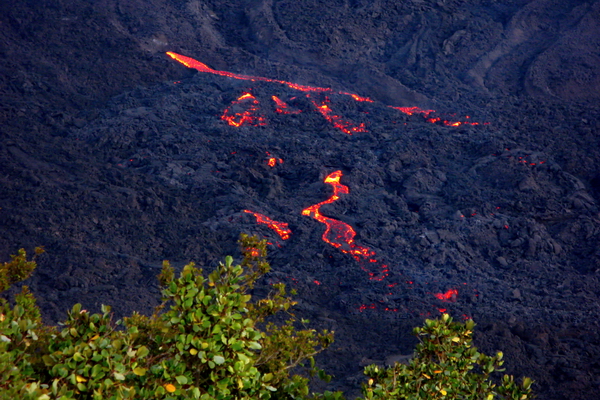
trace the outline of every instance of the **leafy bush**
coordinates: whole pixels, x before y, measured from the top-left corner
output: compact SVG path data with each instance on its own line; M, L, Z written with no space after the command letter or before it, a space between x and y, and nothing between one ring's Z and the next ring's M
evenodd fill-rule
M478 352L472 345L473 320L469 320L464 323L457 323L447 314L443 314L441 318L436 320L426 320L423 327L413 329L420 342L417 346L415 355L408 365L397 363L392 367L385 369L372 365L365 368L365 373L369 378L367 384L363 385L363 393L366 400L413 399L476 399L491 400L496 398L520 400L530 399L532 381L525 377L521 385L517 385L512 376L504 375L499 386L490 381L490 374L501 369L503 355L500 351L494 358Z
M266 261L266 242L243 235L240 241L244 258L237 266L229 256L208 277L192 263L185 266L176 279L174 269L165 261L160 277L163 304L150 317L136 313L120 321L112 322L110 307L102 305L100 314L90 314L76 303L60 327L44 326L32 293L24 286L13 307L4 299L0 299L0 399L46 400L93 399L204 399L303 399L344 400L341 392L309 393L308 376L291 373L303 365L309 375L329 379L323 371L315 367L314 356L332 344L333 333L299 328L306 321L297 321L288 310L295 304L287 295L284 285L275 285L268 297L252 302L248 292L259 278L270 269ZM504 376L500 385L495 385L488 377L502 365L502 352L493 357L482 355L470 344L474 322L456 323L445 313L439 320L426 320L424 327L413 330L421 341L409 365L398 364L387 369L373 365L364 368L369 381L362 387L365 400L411 399L511 399L526 400L530 395L531 380L526 377L521 385L517 385L511 376ZM28 261L23 249L8 262L0 265L0 290L30 276L36 265L34 260ZM288 312L288 321L282 324L269 323L269 317L280 312Z
M276 285L269 296L254 303L247 292L269 267L265 260L265 243L244 235L241 240L245 256L240 265L235 265L230 256L207 277L193 264L186 265L177 279L169 263L165 262L159 279L162 285L163 303L150 318L136 313L122 321L112 322L109 306L102 306L102 314L90 314L77 303L71 310L61 329L43 326L33 296L25 289L16 299L14 308L3 300L0 321L0 393L2 398L43 399L57 398L64 399L292 399L309 397L308 378L290 373L294 367L306 364L309 372L327 378L325 374L314 366L314 356L333 342L332 333L296 328L297 322L291 314L287 323L280 327L269 322L263 332L257 327L268 317L280 311L286 311L294 304L286 294L284 285ZM22 250L13 262L22 264L26 255ZM16 282L14 269L6 268L12 278L9 282ZM336 398L340 394L325 394Z

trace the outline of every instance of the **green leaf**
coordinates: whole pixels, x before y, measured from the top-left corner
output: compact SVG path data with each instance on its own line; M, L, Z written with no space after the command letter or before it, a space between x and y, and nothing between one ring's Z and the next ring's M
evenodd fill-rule
M115 378L116 379L121 381L125 380L125 376L122 374L118 372L114 372L114 374L113 374Z
M246 364L248 364L250 361L249 356L248 358L245 354L239 353L237 354L239 359Z
M103 367L99 364L95 364L92 368L91 377L94 378L100 378L103 376L98 376L102 373Z
M137 367L133 369L133 373L138 376L144 376L146 374L147 370L146 368L138 367Z
M150 353L147 347L146 346L142 346L137 349L137 354L138 358L143 358Z
M214 364L221 365L225 362L225 358L217 355L213 357Z
M249 348L254 350L258 350L262 349L262 345L260 343L256 342L252 341L254 342L249 342L248 345Z
M188 378L182 375L178 376L177 375L176 379L179 384L183 385L187 384L188 380Z

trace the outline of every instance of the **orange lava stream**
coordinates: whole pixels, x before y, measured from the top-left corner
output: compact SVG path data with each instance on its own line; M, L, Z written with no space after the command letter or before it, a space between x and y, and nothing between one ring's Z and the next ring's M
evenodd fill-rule
M327 98L319 104L316 101L312 100L311 101L316 108L319 113L336 128L339 129L345 133L352 135L352 133L361 132L367 132L366 128L364 123L357 125L349 121L345 121L338 115L332 114L332 110L328 105L330 102L328 98Z
M230 106L226 109L221 117L222 120L226 121L229 125L237 127L247 124L255 126L260 125L266 125L266 122L263 116L259 114L258 104L259 105L258 100L250 93L245 93L236 100L232 102L232 105L238 105L245 106L246 110L242 112L232 112Z
M272 100L277 104L276 112L282 114L298 114L302 112L299 110L291 111L287 108L289 108L288 104L280 99L276 96L272 96Z
M290 82L262 77L252 76L223 71L215 70L196 60L173 52L166 52L167 55L189 68L194 68L200 72L209 73L241 80L245 80L254 82L259 81L277 83L285 85L293 89L305 92L333 92L332 88L325 88L302 85ZM425 110L418 107L400 107L388 106L409 115L418 114L422 114L426 121L432 123L440 122L446 126L475 125L480 125L476 122L443 120L441 117L432 117L431 114L435 113L435 110ZM367 132L363 124L349 129L345 124L352 124L346 121L342 121L339 116L330 115L330 110L324 110L313 101L319 112L336 127L349 134L353 132ZM374 102L370 98L351 93L339 91L335 93L352 97L355 101L364 102ZM279 106L279 101L273 99ZM336 117L340 121L335 121ZM280 109L285 109L285 106Z
M400 111L408 115L422 114L426 121L431 123L435 123L440 122L446 126L451 126L456 127L462 125L471 125L473 126L481 124L477 122L461 121L456 121L444 120L440 117L432 117L431 114L435 113L435 110L425 110L418 107L399 107L389 106L389 107ZM465 117L468 119L471 117L467 116Z
M242 210L245 212L254 215L256 218L258 223L266 224L270 228L276 232L284 240L289 239L292 232L288 227L288 223L283 222L275 221L264 215L259 213L254 212L247 210Z
M200 62L192 58L188 57L172 52L166 52L167 55L189 68L193 68L201 72L224 76L240 80L259 81L277 83L283 84L293 89L294 89L306 92L328 92L333 91L329 88L324 88L301 85L289 82L261 77L232 73L231 72L215 70Z
M302 215L308 216L326 225L326 230L322 236L322 240L343 252L349 254L359 262L377 263L378 261L372 258L376 253L368 248L355 244L354 239L356 233L351 226L341 221L324 216L320 212L320 207L326 204L330 204L336 201L340 198L340 194L349 194L349 188L339 182L343 173L340 171L335 171L327 176L324 181L333 187L334 193L329 199L309 207L302 211ZM375 273L369 272L363 265L362 267L370 276L371 280L383 280L388 274L389 270L386 265L381 265L382 271L378 277Z
M447 292L443 293L437 293L433 296L445 302L455 302L458 295L458 290L456 289L449 289Z

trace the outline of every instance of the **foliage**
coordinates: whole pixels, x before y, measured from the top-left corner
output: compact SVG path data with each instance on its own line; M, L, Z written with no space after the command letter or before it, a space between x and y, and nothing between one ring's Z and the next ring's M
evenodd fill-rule
M295 373L303 365L310 376L330 379L323 371L315 367L314 356L332 344L333 333L302 328L307 321L297 321L288 309L295 304L286 293L285 285L275 285L268 297L252 301L249 292L260 277L269 271L265 242L242 234L240 241L244 258L238 266L230 256L207 276L192 263L185 266L178 277L168 262L164 262L159 281L162 287L162 303L150 317L136 313L113 323L110 308L102 305L100 314L90 314L76 303L60 327L50 327L43 324L33 296L24 285L12 308L5 299L0 299L0 399L48 400L93 399L203 399L297 399L344 400L341 392L309 393L308 376ZM474 322L456 323L445 313L440 320L426 320L424 327L413 330L421 341L409 365L397 364L387 370L374 365L364 368L369 381L362 387L365 400L413 399L515 399L524 400L530 398L532 380L527 378L518 386L511 376L504 376L499 386L488 379L502 364L502 352L491 358L470 345ZM23 249L0 267L0 282L5 288L30 276L36 265L34 260L28 261ZM287 322L275 325L270 317L278 313L287 315Z
M310 373L328 377L314 365L314 356L332 343L332 333L296 328L297 322L289 312L289 321L281 326L265 322L266 318L280 311L286 311L294 304L287 295L283 285L277 285L268 297L252 303L248 291L267 270L265 243L253 237L241 236L244 259L240 265L234 265L231 256L207 276L192 263L185 266L177 279L172 267L165 261L159 280L162 286L163 304L149 317L135 313L122 321L112 322L109 306L102 306L102 314L90 314L77 303L71 310L61 329L44 327L33 297L26 289L17 297L14 308L3 300L0 321L0 398L39 399L211 399L290 399L309 398L308 377L291 373L295 367L305 365ZM20 250L18 264L26 264L26 253ZM325 393L324 398L339 398L340 394ZM35 263L30 261L27 267L33 270ZM259 324L267 326L263 332Z
M35 260L28 261L26 255L25 249L20 249L17 255L11 255L11 261L0 264L0 292L6 291L12 284L22 281L30 277L36 266ZM36 247L35 252L36 256L41 254L45 251L40 247Z
M491 400L496 398L505 399L524 400L530 398L532 381L525 377L521 385L516 384L512 376L504 375L499 386L490 381L490 374L495 371L504 371L498 368L503 364L501 351L494 358L478 352L476 347L472 347L472 334L475 323L470 319L464 323L457 323L447 314L443 314L441 318L436 320L426 320L424 326L413 329L420 341L414 357L408 365L396 363L393 367L385 369L372 365L365 368L365 373L369 378L367 384L363 386L363 393L366 400L413 399L476 399Z

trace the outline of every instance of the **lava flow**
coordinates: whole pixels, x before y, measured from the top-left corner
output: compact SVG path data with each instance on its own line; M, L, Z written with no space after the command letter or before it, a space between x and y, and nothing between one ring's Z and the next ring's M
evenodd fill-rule
M330 198L324 201L306 208L302 211L302 215L309 216L318 221L326 225L326 229L322 237L323 241L337 248L341 251L351 255L361 264L361 268L367 272L372 280L382 280L388 275L389 271L388 267L382 264L380 274L378 275L370 271L362 265L364 262L373 263L379 263L373 257L376 253L369 248L358 245L353 241L356 234L353 228L347 224L338 220L323 216L320 212L320 207L326 204L330 204L336 201L340 198L339 194L349 194L349 188L339 182L343 173L340 171L335 171L325 178L324 182L332 185L334 192Z
M330 101L327 96L319 105L316 101L312 100L311 101L316 108L326 120L330 122L335 128L339 129L345 133L350 134L358 132L367 132L366 128L364 123L357 125L349 121L345 121L338 115L332 113L332 110L329 105Z
M275 221L264 215L259 213L254 212L247 210L242 210L245 212L254 215L256 218L258 223L266 224L270 228L276 232L283 240L289 239L292 232L288 227L288 223L283 222Z
M283 84L292 89L306 92L331 93L349 96L354 100L360 102L374 102L370 98L351 93L339 91L334 91L330 88L323 88L297 84L290 82L262 77L252 76L223 71L215 70L196 60L173 52L166 52L167 55L189 68L193 68L201 72L224 76L240 80L245 80L253 82L259 81ZM422 114L426 121L432 123L441 123L447 126L474 125L480 125L477 122L445 120L440 117L432 116L435 112L434 110L425 110L418 107L400 107L388 106L409 115L418 114ZM354 127L350 122L342 121L340 116L335 115L331 115L331 109L325 104L319 104L311 100L319 112L331 123L337 128L348 134L355 132L367 132L363 124ZM296 112L286 112L287 105L275 96L271 96L277 105L277 112L285 114L294 113Z
M267 162L267 164L268 166L273 168L274 167L279 163L279 164L283 164L283 162L284 162L282 158L277 158L272 156L271 153L267 152L266 153L268 157Z
M276 104L276 112L282 114L297 114L301 113L301 110L293 110L293 111L289 109L289 105L285 102L278 98L278 97L274 95L273 94L272 99Z
M444 302L455 302L457 298L458 294L458 290L456 289L449 289L447 292L443 293L438 293L434 294L435 297Z
M263 116L259 114L259 110L258 108L259 102L251 93L245 93L236 100L232 102L232 106L227 108L221 117L221 119L225 121L232 126L239 127L245 124L248 124L253 126L266 125L266 122ZM239 111L235 109L239 107Z

